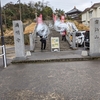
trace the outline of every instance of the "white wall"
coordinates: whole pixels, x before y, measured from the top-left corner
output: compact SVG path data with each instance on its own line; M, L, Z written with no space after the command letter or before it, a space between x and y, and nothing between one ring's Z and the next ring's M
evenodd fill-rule
M100 17L100 5L97 9L97 17Z
M100 17L100 6L98 7L96 8L98 9L94 9L92 8L88 11L82 14L82 23L87 26L89 26L90 22L90 19L96 17Z

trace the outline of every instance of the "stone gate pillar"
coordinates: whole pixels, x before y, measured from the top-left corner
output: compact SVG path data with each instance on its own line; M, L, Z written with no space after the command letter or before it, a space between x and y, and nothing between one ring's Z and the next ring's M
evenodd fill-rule
M14 60L25 60L26 59L25 52L24 38L23 30L23 26L22 21L18 20L17 21L13 21L13 28L14 36L15 50L15 56Z
M100 56L100 18L92 18L90 21L90 51L89 55L92 56Z

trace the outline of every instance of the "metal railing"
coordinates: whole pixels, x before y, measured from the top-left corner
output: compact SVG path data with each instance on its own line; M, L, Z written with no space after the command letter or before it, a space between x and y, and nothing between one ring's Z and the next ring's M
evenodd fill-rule
M8 67L7 66L6 58L5 47L3 44L1 47L0 45L0 47L2 50L3 51L2 54L0 54L1 57L2 55L4 63L4 68Z

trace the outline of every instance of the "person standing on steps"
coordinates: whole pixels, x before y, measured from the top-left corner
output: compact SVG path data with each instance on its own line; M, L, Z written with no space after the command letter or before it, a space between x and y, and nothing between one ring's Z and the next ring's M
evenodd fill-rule
M62 42L63 40L66 41L66 29L62 34Z
M41 50L45 50L46 46L46 39L47 37L40 36L41 40L40 38L41 44Z

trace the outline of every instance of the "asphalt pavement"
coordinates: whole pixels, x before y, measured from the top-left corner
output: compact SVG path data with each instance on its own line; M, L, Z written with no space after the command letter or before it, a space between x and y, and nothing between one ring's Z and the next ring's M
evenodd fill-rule
M46 50L41 51L40 46L39 38L37 38L36 50L34 52L30 52L31 54L32 55L27 55L26 59L27 60L20 60L14 61L15 55L15 47L13 46L6 46L7 67L8 68L4 68L3 65L2 57L0 57L0 100L100 100L100 77L99 79L100 73L100 57L90 57L88 54L89 51L79 47L78 49L74 50L71 49L66 41L61 41L61 36L57 33L55 34L55 31L52 31L52 36L56 35L56 34L59 35L60 42L61 48L59 52L51 52L50 45L50 38L48 39L47 44L48 44ZM28 50L29 52L30 50L30 46L28 45L25 47L26 55ZM82 53L84 51L88 52L86 56L83 56Z
M35 64L31 63L15 64L11 64L5 69L1 69L0 67L0 100L99 100L100 98L100 61L78 61L76 62L61 62L43 63L39 63Z
M7 68L4 69L2 65L2 58L0 58L0 100L99 100L100 98L100 77L99 79L100 73L100 61L98 58L94 59L88 56L82 56L82 51L85 49L80 48L76 50L71 50L55 52L51 52L45 51L47 50L41 51L31 52L31 56L27 56L27 60L19 62L13 64L12 62L13 58L15 58L14 46L7 46L6 50L7 52L6 57L7 55ZM25 46L25 52L29 51L29 46Z

